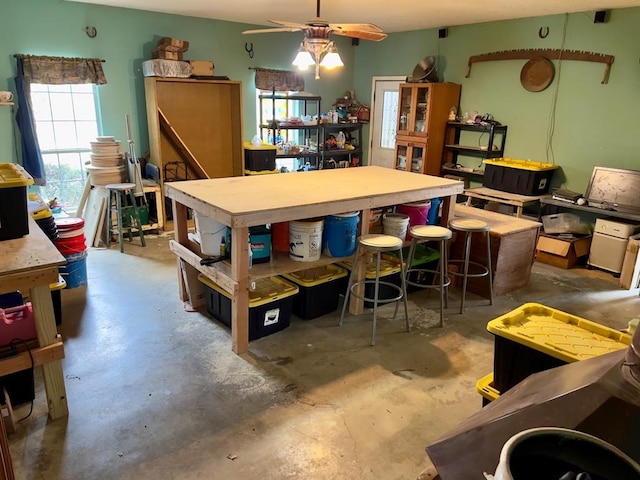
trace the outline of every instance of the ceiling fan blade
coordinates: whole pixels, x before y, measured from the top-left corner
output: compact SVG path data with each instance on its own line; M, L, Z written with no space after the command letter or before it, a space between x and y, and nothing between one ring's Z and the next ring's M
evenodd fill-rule
M303 28L307 26L308 25L294 22L282 21L273 20L269 20L267 21L276 25L279 25L283 27L289 27L294 28L292 27Z
M300 31L302 29L299 27L283 27L279 28L272 28L260 29L248 30L241 32L244 34L254 34L269 33L292 32Z
M375 24L367 23L331 23L330 26L333 30L358 31L365 31L379 33L384 33L382 29Z
M349 30L336 29L331 31L337 35L344 36L361 39L375 41L380 41L384 40L387 36L387 34L379 32L366 31L358 30L349 31Z

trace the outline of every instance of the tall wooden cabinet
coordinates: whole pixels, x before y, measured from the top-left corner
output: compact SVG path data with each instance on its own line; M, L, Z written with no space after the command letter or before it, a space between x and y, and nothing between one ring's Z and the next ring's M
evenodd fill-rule
M396 135L395 168L420 173L432 175L440 175L446 125L450 109L459 105L461 85L452 83L406 83L399 86L399 99Z
M189 179L226 177L243 175L242 84L238 81L208 80L156 77L145 77L145 90L150 146L150 163L157 167L158 182L164 195L164 182ZM172 218L171 209L164 209L164 225Z

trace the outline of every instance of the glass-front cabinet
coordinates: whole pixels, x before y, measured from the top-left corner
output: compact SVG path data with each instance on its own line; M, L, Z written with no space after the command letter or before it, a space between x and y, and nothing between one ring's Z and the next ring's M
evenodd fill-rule
M422 173L424 164L426 159L427 148L425 143L418 143L399 139L396 142L395 156L396 160L396 169L410 171L418 173Z
M399 86L399 99L396 135L395 168L430 175L440 175L445 132L447 122L450 109L459 105L461 85L452 83L404 83Z
M429 97L431 84L423 83L425 84L402 84L400 87L400 100L398 121L397 128L397 135L404 136L427 137L427 128Z

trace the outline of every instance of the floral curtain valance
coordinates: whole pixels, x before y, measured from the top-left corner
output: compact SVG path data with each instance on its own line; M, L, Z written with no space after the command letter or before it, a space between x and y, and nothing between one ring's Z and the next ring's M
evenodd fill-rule
M91 83L99 85L106 84L107 82L102 66L103 60L92 58L74 58L42 56L20 55L15 56L22 60L22 74L26 81L31 83L54 84L80 84Z
M304 91L304 79L299 75L292 71L279 70L259 68L255 68L255 85L257 89L264 90L281 92L296 91Z

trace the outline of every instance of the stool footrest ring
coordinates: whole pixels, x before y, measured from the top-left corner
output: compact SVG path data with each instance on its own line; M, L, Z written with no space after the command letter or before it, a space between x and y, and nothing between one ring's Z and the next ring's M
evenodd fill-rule
M406 271L407 277L406 284L416 287L425 288L440 288L441 286L439 281L435 282L436 278L440 278L440 272L435 270L429 269L424 269L414 268ZM430 273L434 274L434 283L430 284L418 283L410 279L412 272L425 273ZM448 275L444 277L444 282L443 287L447 287L451 285L451 280Z
M477 262L473 262L469 261L469 269L466 277L483 277L488 275L489 271L488 267ZM459 277L464 277L464 271L455 272L450 270L447 274ZM464 260L449 260L448 263L460 265L464 266ZM472 271L475 269L477 271Z
M381 286L383 285L392 288L398 292L398 295L392 298L384 298L386 299L378 298L377 300L377 304L383 304L396 302L403 298L402 288L392 283L385 281L380 281L377 283ZM362 285L365 286L368 284L371 285L375 285L375 280L364 280L366 281L357 282L350 286L350 294L355 297L371 303L376 302L376 299L371 297L367 297L363 295L360 295L354 292L355 288Z

